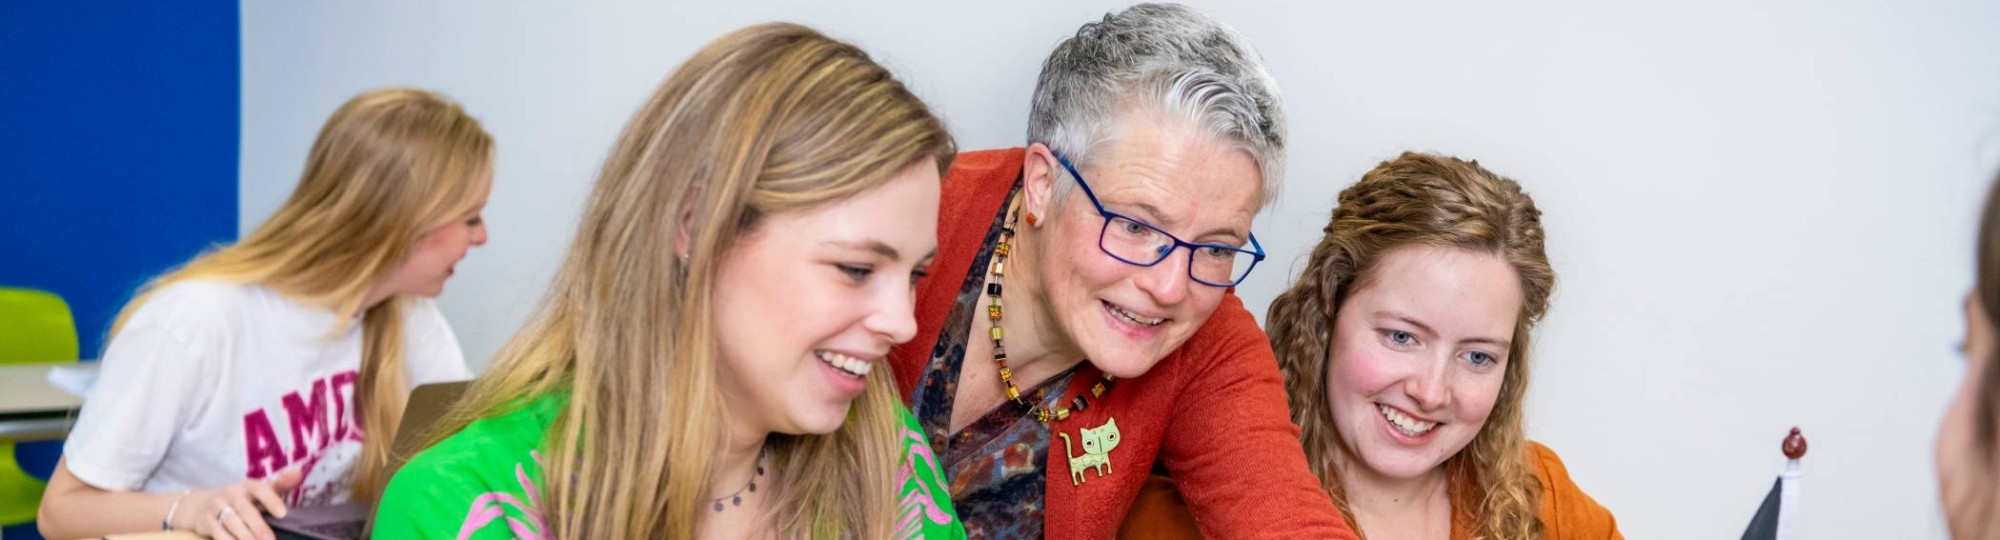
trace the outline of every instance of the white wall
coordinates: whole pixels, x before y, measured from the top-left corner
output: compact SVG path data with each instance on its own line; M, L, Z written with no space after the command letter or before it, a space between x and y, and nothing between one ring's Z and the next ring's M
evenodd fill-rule
M1197 4L1251 36L1280 79L1293 125L1288 197L1256 226L1273 258L1240 291L1257 312L1288 282L1292 263L1314 242L1337 190L1405 147L1461 155L1524 182L1545 211L1559 287L1552 313L1541 331L1530 411L1531 433L1563 454L1576 480L1615 513L1633 538L1726 538L1738 535L1781 464L1777 441L1795 423L1811 438L1801 532L1808 538L1942 538L1929 448L1944 401L1958 379L1959 299L1969 285L1972 217L2000 146L2000 5L1972 0L1748 3L1704 0L1614 6L1601 2L1449 2L1292 5L1279 2L1204 2ZM598 164L626 118L667 72L705 41L740 25L769 20L798 20L860 44L886 61L942 112L967 149L1019 144L1038 61L1056 41L1119 2L730 2L726 3L458 1L417 3L372 1L243 3L242 221L247 231L288 194L319 123L344 99L366 88L396 84L436 88L460 99L500 140L497 180L488 215L493 241L462 264L442 301L475 364L481 365L522 319L555 267Z

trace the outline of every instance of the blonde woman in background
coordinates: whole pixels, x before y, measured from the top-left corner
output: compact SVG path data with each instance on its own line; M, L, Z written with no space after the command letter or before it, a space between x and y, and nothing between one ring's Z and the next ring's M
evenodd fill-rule
M443 96L415 89L384 89L358 95L337 110L319 133L300 183L284 205L240 243L214 250L150 282L120 313L102 359L101 373L48 486L37 521L46 537L71 538L156 530L182 530L222 539L273 538L261 514L285 515L289 508L374 499L384 479L378 478L411 385L469 377L458 342L433 300L468 250L487 241L481 213L491 187L492 139L476 120Z
M880 362L893 345L911 339L913 288L934 254L941 172L954 154L952 139L926 105L861 50L795 24L765 24L729 33L704 47L668 77L629 123L601 171L573 244L542 305L443 423L437 441L398 472L381 505L374 531L387 538L891 538L963 536L933 458Z
M1343 192L1305 271L1272 305L1266 320L1310 464L1349 522L1367 537L1390 539L1449 539L1621 538L1611 514L1576 487L1554 452L1525 438L1523 419L1531 329L1546 311L1555 276L1545 254L1540 212L1521 186L1465 160L1407 152L1375 168Z

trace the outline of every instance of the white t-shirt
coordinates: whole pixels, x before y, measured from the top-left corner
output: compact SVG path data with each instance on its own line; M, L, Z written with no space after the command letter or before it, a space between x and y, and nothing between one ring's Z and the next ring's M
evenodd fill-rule
M357 318L338 335L329 335L338 320L334 312L301 304L261 286L188 280L162 288L143 304L109 342L99 375L65 447L66 466L81 482L110 491L177 492L186 489L208 489L271 476L290 468L301 468L305 476L288 503L297 506L319 506L347 501L364 435L352 401L358 384L362 328ZM404 342L406 372L411 385L467 379L471 376L456 338L433 300L407 302Z

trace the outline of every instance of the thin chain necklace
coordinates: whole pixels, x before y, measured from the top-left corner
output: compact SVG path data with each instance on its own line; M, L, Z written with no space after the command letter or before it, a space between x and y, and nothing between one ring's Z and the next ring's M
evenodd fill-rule
M720 513L726 509L724 502L729 501L728 509L741 505L744 493L756 493L758 479L765 475L765 468L763 462L768 446L760 449L756 459L754 473L750 480L742 487L732 494L711 500L714 512Z
M1007 363L1006 350L1002 342L1004 334L1001 323L1003 317L1002 296L1005 263L1012 250L1012 241L1018 226L1020 200L1018 194L1009 206L1007 218L994 249L989 269L990 281L985 289L989 298L988 313L991 324L989 335L993 342L994 358L1006 396L1018 406L1029 407L1029 415L1044 424L1065 420L1074 412L1081 413L1087 408L1089 398L1101 397L1116 382L1113 376L1105 374L1102 380L1093 385L1086 396L1080 394L1073 399L1070 406L1053 409L1037 405L1031 407L1022 400L1020 391L1012 380L1012 372Z

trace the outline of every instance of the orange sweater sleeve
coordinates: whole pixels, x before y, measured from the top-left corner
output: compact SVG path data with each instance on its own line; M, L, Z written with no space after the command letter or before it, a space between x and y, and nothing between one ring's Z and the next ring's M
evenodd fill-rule
M1543 490L1540 506L1540 514L1545 530L1545 538L1549 540L1623 540L1612 514L1580 489L1569 476L1565 466L1554 452L1538 442L1530 442L1529 456L1530 464L1541 483Z
M1285 538L1356 539L1307 465L1296 426L1291 421L1282 381L1270 344L1240 300L1232 294L1217 308L1206 328L1182 346L1177 369L1188 370L1177 377L1183 382L1171 407L1172 424L1163 441L1160 458L1171 474L1203 535L1214 538Z

